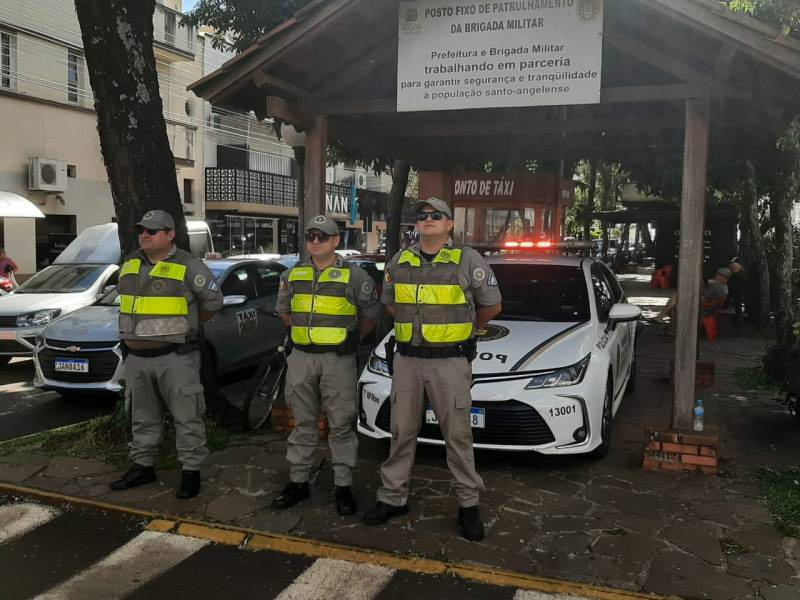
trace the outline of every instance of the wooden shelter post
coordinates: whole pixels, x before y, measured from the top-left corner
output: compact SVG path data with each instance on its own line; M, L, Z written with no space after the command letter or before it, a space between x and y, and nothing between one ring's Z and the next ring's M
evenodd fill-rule
M682 198L681 202L677 320L675 347L672 426L677 429L690 429L692 425L695 387L697 333L703 258L703 233L706 198L707 167L709 142L710 102L708 97L686 100Z
M323 115L314 115L310 120L310 126L306 133L306 146L304 170L305 178L305 194L303 210L306 220L312 216L326 213L326 183L325 179L327 162L328 124L327 117ZM305 223L300 224L301 232Z

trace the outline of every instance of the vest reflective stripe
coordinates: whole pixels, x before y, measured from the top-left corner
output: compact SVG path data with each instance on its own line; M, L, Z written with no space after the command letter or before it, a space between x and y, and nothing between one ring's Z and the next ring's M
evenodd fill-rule
M394 328L395 332L395 337L397 342L409 342L412 340L413 332L413 323L399 323L395 322Z
M130 259L124 263L120 271L119 276L120 278L126 275L131 274L138 274L141 266L141 259Z
M395 319L395 338L399 342L421 345L453 345L470 339L474 329L474 310L471 304L468 285L460 272L460 265L463 253L461 249L442 248L428 265L423 266L421 258L411 250L403 251L398 260L394 283Z
M300 281L313 281L314 271L313 267L307 266L299 266L292 269L289 275L289 282Z
M314 344L317 345L339 345L344 343L347 338L347 329L335 327L314 327L292 326L291 331L292 339L294 343L304 345Z
M188 315L188 303L186 298L182 296L176 297L148 297L125 295L120 295L120 312L126 314L161 316L184 316Z
M291 311L299 313L313 313L327 315L344 316L357 315L357 310L356 306L352 304L344 297L322 296L314 296L310 294L293 294L291 301Z
M155 277L166 278L180 281L184 280L187 268L186 265L171 262L159 261L152 269L149 274L150 277Z
M459 285L436 284L426 284L422 285L406 284L395 284L395 303L404 304L460 305L466 303L466 298L463 290Z

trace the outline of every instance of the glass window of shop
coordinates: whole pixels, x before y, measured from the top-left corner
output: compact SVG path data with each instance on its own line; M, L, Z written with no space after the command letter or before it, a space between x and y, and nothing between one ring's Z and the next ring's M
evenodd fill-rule
M261 217L237 215L229 215L217 213L207 213L207 220L212 232L215 250L226 256L244 254L285 253L279 246L279 237L277 232L279 219L272 217Z

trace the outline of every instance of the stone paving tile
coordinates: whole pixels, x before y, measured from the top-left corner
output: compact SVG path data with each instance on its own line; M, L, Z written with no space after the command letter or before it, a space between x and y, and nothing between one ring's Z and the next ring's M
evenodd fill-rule
M0 464L0 481L17 484L21 483L30 478L40 471L45 468L45 464L31 464L22 463L18 464Z
M787 584L797 581L795 570L786 561L779 558L753 553L744 553L727 557L728 573L743 578L767 581L772 584Z
M731 497L726 501L732 513L747 521L759 524L772 524L772 518L766 506L755 498L748 498L742 496L738 497Z
M50 463L45 470L45 474L50 477L65 479L113 472L117 471L116 467L103 462L83 459L66 457Z
M774 585L764 584L759 588L759 592L763 600L797 600L800 596L800 584L786 585Z
M772 525L767 526L727 532L726 536L748 551L771 555L775 555L779 553L781 548L782 537Z
M592 555L588 556L579 556L559 554L537 555L533 571L536 575L589 583L602 583L623 589L636 590L640 587L639 582L643 568L640 563L621 563L610 558Z
M604 508L592 510L589 515L609 524L611 528L619 528L636 532L648 535L653 535L660 531L675 519L674 515L662 514L647 516L633 515L612 509Z
M544 493L541 495L542 501L541 509L542 514L551 515L563 515L578 516L585 515L593 505L588 501L570 496L558 495L550 493Z
M269 494L280 491L283 485L277 481L275 475L268 473L257 467L252 467L244 465L232 465L223 467L219 475L214 478L215 483L221 487L234 489L246 494L252 494L256 495L265 494Z
M297 513L292 514L285 511L278 512L268 509L264 509L256 512L252 515L237 522L237 526L275 533L292 533L301 521L301 515Z
M661 536L667 541L675 545L689 553L711 564L722 565L722 553L717 528L713 525L704 521L692 520L680 520L667 527L661 532Z
M16 453L3 456L0 456L0 463L9 464L13 464L40 465L44 465L50 462L51 458L45 455L32 454L28 453Z
M620 535L607 535L599 537L592 547L592 553L608 556L625 562L648 562L655 556L657 552L666 546L661 542L649 537L634 533L627 533Z
M567 533L565 534L556 534L550 538L544 548L545 553L550 554L579 555L586 555L590 554L592 545L598 537L580 533Z
M693 507L693 514L702 519L715 522L728 527L735 528L740 526L734 515L731 507L726 499L713 499L702 503Z
M269 503L268 499L247 496L243 495L238 492L231 492L213 499L208 505L205 512L207 517L211 519L223 522L231 522L239 520L267 506Z
M497 541L490 537L479 543L471 542L459 537L450 537L443 546L443 554L446 561L457 563L465 563L502 569L515 572L526 573L533 573L532 561L525 552L515 552L510 550L504 545L492 545Z
M683 597L717 600L753 595L753 587L748 580L732 576L722 571L712 567L693 557L676 551L663 551L655 557L644 585L644 591L662 594L672 594Z

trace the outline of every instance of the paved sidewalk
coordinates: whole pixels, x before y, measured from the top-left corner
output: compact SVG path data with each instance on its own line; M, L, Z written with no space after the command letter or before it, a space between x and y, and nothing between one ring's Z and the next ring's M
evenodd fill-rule
M626 397L616 419L612 451L603 461L487 452L478 452L477 463L488 487L481 500L488 535L480 545L462 540L455 531L456 502L452 494L442 448L419 447L413 476L410 514L378 529L361 525L357 517L341 518L334 511L332 473L322 449L311 500L282 513L269 510L268 505L287 480L284 437L270 434L212 455L205 469L203 493L188 502L173 497L179 473L163 472L159 483L120 493L109 493L106 485L118 474L108 465L96 461L23 455L0 457L0 481L173 514L371 548L459 562L470 562L524 573L689 598L787 600L800 598L800 540L782 537L774 527L754 476L761 466L778 467L796 463L800 431L770 395L739 390L731 376L736 367L755 365L768 340L729 336L724 326L716 344L701 341L701 359L716 361L717 386L705 395L707 423L721 428L722 475L651 473L640 468L645 425L669 425L671 408L669 370L674 338L660 336L659 326L644 326L639 345L639 385L636 393ZM371 506L378 483L377 469L387 452L387 444L362 438L356 478L360 509ZM650 294L643 276L622 276L631 298L648 309L657 310L667 294Z

